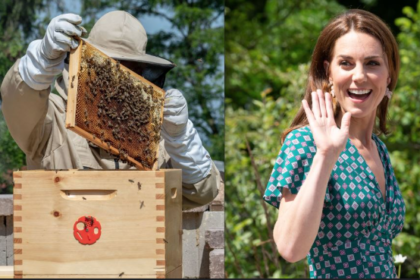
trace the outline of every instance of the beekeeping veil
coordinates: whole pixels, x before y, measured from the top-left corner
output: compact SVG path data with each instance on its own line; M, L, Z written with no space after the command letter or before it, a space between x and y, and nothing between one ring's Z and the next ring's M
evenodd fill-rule
M147 35L145 30L140 21L125 11L113 11L106 14L99 19L93 27L87 39L85 40L112 58L123 61L132 61L136 62L137 68L143 69L141 75L146 79L163 89L166 73L176 66L170 61L157 56L151 55L146 53L147 40Z

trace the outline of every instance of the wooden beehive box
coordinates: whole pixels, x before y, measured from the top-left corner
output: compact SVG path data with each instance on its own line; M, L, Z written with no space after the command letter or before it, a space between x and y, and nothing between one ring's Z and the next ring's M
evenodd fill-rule
M14 272L16 278L147 278L182 278L182 209L181 170L141 171L135 170L101 171L87 170L39 171L14 171ZM93 217L100 225L100 237L94 244L89 245L83 244L76 239L75 231L78 218ZM96 228L95 235L99 232Z
M68 97L67 104L66 127L107 151L132 164L141 170L158 170L157 160L161 127L163 119L164 90L158 87L103 53L87 42L80 39L78 48L70 52Z

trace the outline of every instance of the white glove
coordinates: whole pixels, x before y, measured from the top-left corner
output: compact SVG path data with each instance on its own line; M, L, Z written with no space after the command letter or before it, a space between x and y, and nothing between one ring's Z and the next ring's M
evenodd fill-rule
M78 46L78 41L72 36L81 36L87 33L85 29L79 25L82 21L81 17L75 14L65 14L53 18L48 26L46 33L43 40L36 40L30 43L25 56L20 60L19 71L22 78L30 87L36 90L43 90L49 87L57 74L61 73L64 67L64 61L66 53Z
M164 116L162 130L162 136L165 141L165 147L168 153L171 157L172 166L178 169L182 169L182 182L189 184L193 184L199 182L209 174L212 164L211 158L207 151L203 146L200 138L192 123L188 118L188 110L187 103L181 92L175 89L170 89L165 93Z

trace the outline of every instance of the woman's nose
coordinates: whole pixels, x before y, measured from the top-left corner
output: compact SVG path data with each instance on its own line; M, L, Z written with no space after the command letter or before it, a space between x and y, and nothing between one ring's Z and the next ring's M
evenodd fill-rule
M366 80L366 75L365 70L363 66L364 65L359 65L354 68L353 79L354 82L359 82L357 83L365 82Z

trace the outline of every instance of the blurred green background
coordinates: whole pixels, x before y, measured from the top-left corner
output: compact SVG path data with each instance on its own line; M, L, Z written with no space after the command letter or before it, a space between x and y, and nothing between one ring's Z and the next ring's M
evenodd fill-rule
M380 136L388 148L396 175L406 203L406 217L403 231L393 242L393 255L401 254L409 257L402 265L401 278L420 278L420 91L420 1L390 1L368 0L355 1L309 0L296 1L292 0L269 0L261 1L225 0L225 61L226 69L225 110L226 147L225 151L226 173L226 224L225 228L226 248L225 262L226 276L230 278L308 278L309 274L306 259L294 264L287 263L280 257L272 240L272 229L277 218L277 210L262 201L262 195L280 148L280 138L283 130L289 126L298 109L303 98L311 54L319 33L331 18L349 8L361 8L375 13L389 25L398 41L402 65L397 86L390 104L388 125L391 132L388 136Z
M169 72L166 78L165 89L176 88L182 91L188 102L189 116L196 128L204 145L214 160L224 161L224 24L223 18L224 6L223 0L198 0L194 1L184 0L175 1L167 0L151 0L143 1L121 0L3 0L0 3L0 85L9 69L15 62L19 58L25 54L28 44L34 39L42 39L49 23L52 18L64 13L75 13L81 15L83 19L82 25L89 31L97 20L104 14L113 10L123 10L130 13L142 22L148 35L147 53L163 57L174 62L178 66ZM25 166L25 156L11 137L3 117L0 97L0 194L12 193L13 188L12 171Z

